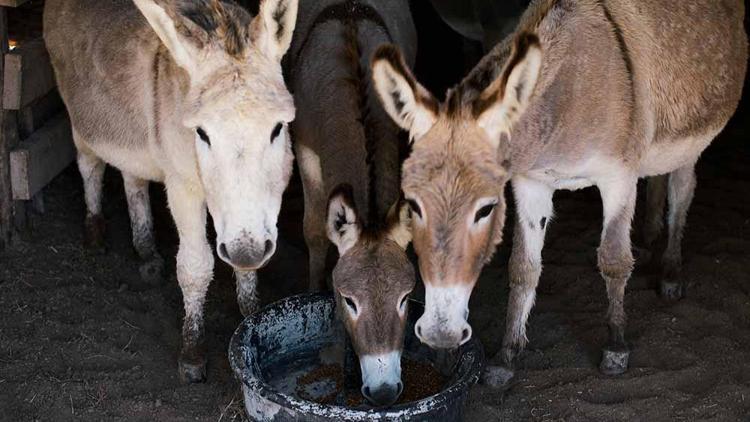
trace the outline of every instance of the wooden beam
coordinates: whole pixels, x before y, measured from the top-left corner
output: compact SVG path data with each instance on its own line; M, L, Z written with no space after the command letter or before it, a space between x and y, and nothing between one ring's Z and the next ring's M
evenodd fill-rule
M6 116L8 113L0 106L0 251L9 245L13 231L13 210L14 204L12 198L12 191L10 177L9 151L15 145L10 145L15 140L6 133ZM7 15L5 7L0 7L0 54L4 55L8 50L8 38ZM0 60L0 78L4 78L4 60ZM0 83L0 91L3 91L3 83ZM4 96L0 94L0 102Z
M48 52L42 39L37 39L22 42L19 46L9 53L5 54L5 62L3 98L3 107L7 110L19 110L29 105L38 99L44 96L55 88L56 83Z
M29 1L30 0L0 0L0 6L11 7L17 7Z
M25 140L21 141L17 147L10 153L10 162L13 198L15 200L29 200L72 162L76 156L76 150L73 143L69 118L62 112Z

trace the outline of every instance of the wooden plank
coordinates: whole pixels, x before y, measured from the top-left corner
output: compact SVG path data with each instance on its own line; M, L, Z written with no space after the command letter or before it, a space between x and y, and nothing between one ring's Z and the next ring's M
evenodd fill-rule
M61 113L17 146L10 154L10 161L13 197L14 200L29 200L63 170L75 159L76 151L72 139L71 128L69 120L65 114Z
M0 250L9 245L13 231L13 210L14 204L12 198L12 192L10 174L9 151L14 145L10 144L15 140L6 133L6 116L8 113L0 106ZM0 54L3 55L8 51L8 38L7 15L5 7L0 7ZM4 78L4 60L0 60L0 78ZM3 90L3 83L0 83L0 91ZM3 98L2 92L0 92L0 102Z
M45 95L55 88L56 84L55 78L48 53L42 39L34 39L22 43L15 49L5 55L5 71L3 99L3 107L7 110L19 110Z
M47 94L21 109L18 114L18 131L20 139L26 139L34 132L39 129L49 120L54 117L59 113L64 110L64 105L57 90L55 88Z
M20 6L29 1L30 0L0 0L0 6L11 7L16 7Z

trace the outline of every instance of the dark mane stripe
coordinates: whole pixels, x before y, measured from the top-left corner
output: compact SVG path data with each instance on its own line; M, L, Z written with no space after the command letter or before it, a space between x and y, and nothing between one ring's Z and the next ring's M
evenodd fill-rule
M363 52L359 39L359 31L358 24L363 21L371 22L385 32L388 41L392 41L391 33L379 13L371 6L355 0L348 0L344 2L326 7L315 19L294 58L292 65L296 67L299 58L304 52L308 41L317 26L327 22L338 21L344 25L342 36L345 42L345 63L351 73L347 81L356 91L359 115L357 120L363 129L365 137L366 164L368 173L368 183L366 195L368 208L367 219L364 223L365 228L380 225L379 212L388 210L377 210L377 190L375 186L377 170L374 158L376 149L378 145L374 135L375 130L368 103L369 81L366 70L362 65Z

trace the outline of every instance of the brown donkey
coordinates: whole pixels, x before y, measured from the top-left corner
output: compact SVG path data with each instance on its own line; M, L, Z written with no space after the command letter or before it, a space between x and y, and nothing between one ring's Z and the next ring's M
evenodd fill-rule
M517 207L517 220L510 266L510 292L502 354L504 367L495 368L495 382L507 382L512 360L526 345L525 330L542 267L541 254L545 231L553 215L552 196L556 189L578 189L593 185L601 192L604 219L597 263L607 287L609 339L599 368L607 375L625 372L629 355L625 337L624 289L633 267L630 234L638 177L669 174L669 217L670 244L664 263L679 268L679 243L695 182L694 165L704 149L723 128L738 105L747 64L747 40L743 25L744 7L741 0L651 0L629 1L597 0L537 0L526 11L515 33L495 48L441 104L414 80L393 46L379 48L372 66L376 87L388 113L414 140L412 155L404 164L402 188L413 209L413 240L426 290L426 311L415 327L419 339L433 347L455 347L470 339L471 329L467 322L469 297L481 270L501 240L505 217L504 186L510 179Z
M297 118L292 127L296 155L303 184L305 201L304 232L309 252L310 290L326 289L326 257L332 241L337 246L340 256L333 273L333 287L336 295L338 312L348 332L360 361L363 382L362 394L376 405L388 405L395 401L402 391L400 358L403 344L407 297L415 284L414 271L404 251L410 239L408 230L403 230L399 212L388 213L400 196L398 128L384 111L371 83L370 60L375 49L383 43L395 43L405 50L406 60L411 64L415 55L416 35L407 0L301 0L296 32L289 54L290 83L298 109Z

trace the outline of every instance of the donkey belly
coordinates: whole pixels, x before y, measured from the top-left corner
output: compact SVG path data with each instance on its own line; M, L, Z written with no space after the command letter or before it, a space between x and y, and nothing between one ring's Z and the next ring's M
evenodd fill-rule
M163 170L148 149L148 147L136 149L132 148L124 148L115 144L98 143L98 144L86 146L100 158L108 164L124 172L142 179L159 182L163 182L164 178Z
M676 139L662 140L651 145L647 150L639 170L639 176L642 177L654 176L669 173L679 168L695 163L701 154L719 133L721 129L716 130L709 130L704 134L691 136L680 139Z

